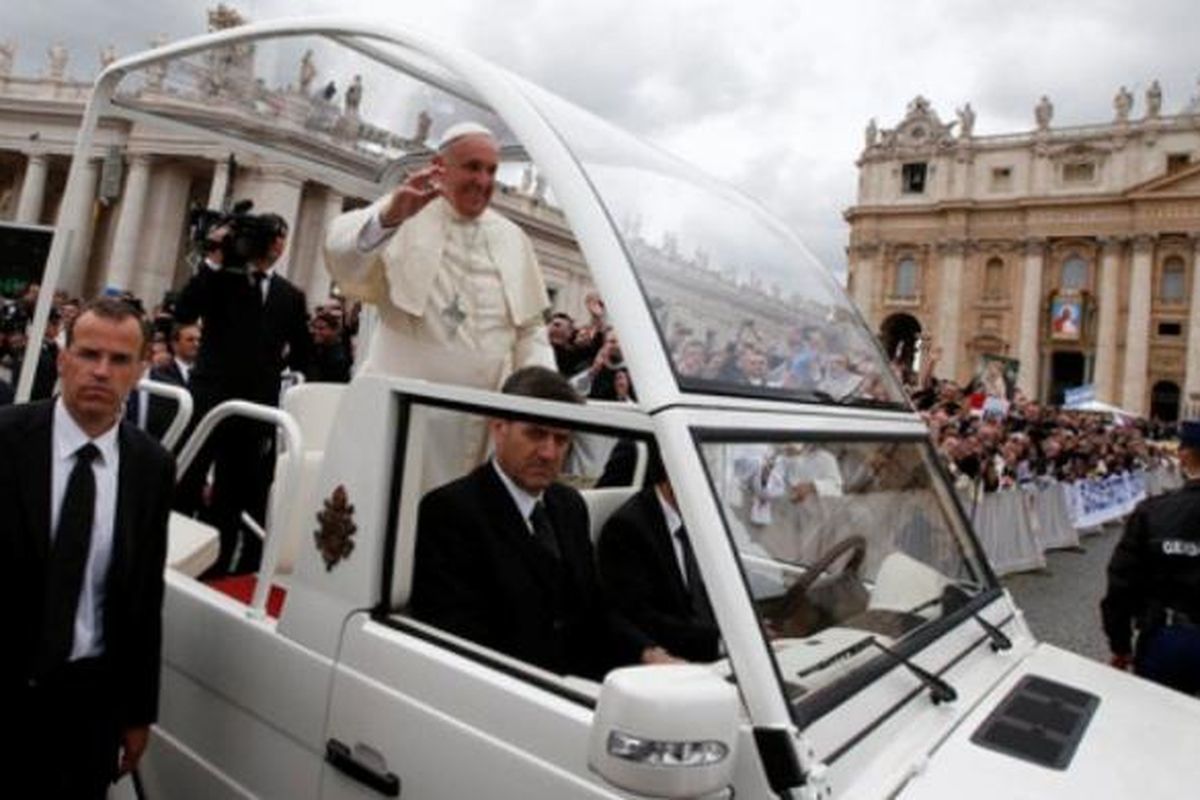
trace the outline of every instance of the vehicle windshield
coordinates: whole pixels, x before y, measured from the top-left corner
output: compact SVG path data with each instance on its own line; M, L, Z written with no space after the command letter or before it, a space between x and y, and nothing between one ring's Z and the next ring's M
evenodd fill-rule
M700 434L700 449L763 628L768 636L788 700L797 705L881 654L870 639L889 648L957 609L991 584L944 484L934 474L934 457L925 441L788 438L739 438Z
M905 405L904 397L876 341L833 276L786 230L746 198L624 132L528 84L527 93L561 135L590 180L623 243L682 390L827 403Z

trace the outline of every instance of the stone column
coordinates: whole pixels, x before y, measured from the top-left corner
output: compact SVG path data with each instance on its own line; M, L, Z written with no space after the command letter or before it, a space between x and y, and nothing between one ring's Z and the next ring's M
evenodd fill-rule
M314 305L322 302L328 297L331 284L331 278L326 264L324 252L324 238L334 219L342 213L344 196L330 187L327 191L322 218L322 226L311 272L306 290L309 304Z
M865 244L854 247L851 252L855 265L853 294L852 298L869 326L874 330L876 324L873 303L876 281L876 270L875 257L879 250L879 246L875 244Z
M130 170L124 187L119 216L108 261L108 270L101 288L111 285L121 289L128 289L132 287L138 245L144 222L145 203L148 194L151 164L150 155L131 155Z
M1122 407L1140 416L1147 412L1146 394L1150 331L1150 318L1152 287L1152 259L1155 240L1149 236L1139 236L1134 241L1133 260L1125 341L1125 356Z
M1018 377L1018 386L1027 399L1037 401L1041 368L1040 361L1040 352L1045 240L1032 239L1025 242L1022 276L1022 286L1018 354L1020 365Z
M935 308L938 316L937 343L941 348L940 377L959 382L959 357L962 346L960 339L961 296L965 246L962 241L952 240L939 244L937 249L939 257L939 271L942 290L940 300Z
M1182 412L1194 417L1200 412L1200 236L1194 242L1193 262L1191 272L1191 287L1188 322L1188 334L1186 360L1186 372Z
M48 167L48 158L45 154L34 153L28 155L26 168L19 197L15 220L17 223L34 224L39 224L43 205Z
M228 158L215 162L207 209L221 209L228 189L230 175Z
M82 291L84 286L94 230L95 214L95 202L101 166L100 160L88 159L82 168L82 182L78 189L78 195L72 198L64 197L61 206L63 210L71 209L74 213L73 219L68 221L74 232L66 265L60 283L74 292Z
M276 213L283 217L288 226L289 234L285 250L276 263L275 268L277 274L290 278L292 274L291 261L293 246L296 236L296 222L299 215L304 180L285 169L277 167L266 167L261 170L261 183L254 197L255 202L254 213Z
M1120 265L1121 251L1126 240L1114 237L1100 239L1102 251L1098 290L1099 302L1095 363L1093 378L1097 400L1115 405L1120 400L1116 387L1116 353L1117 349L1120 285Z

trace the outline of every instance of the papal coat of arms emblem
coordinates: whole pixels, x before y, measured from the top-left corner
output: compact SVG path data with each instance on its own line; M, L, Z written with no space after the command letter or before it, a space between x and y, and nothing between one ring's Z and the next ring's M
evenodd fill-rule
M315 515L321 527L314 532L314 539L328 572L343 559L348 557L354 549L355 543L352 538L357 529L353 521L354 506L348 503L348 495L343 485L338 485L328 499L324 500L324 509Z

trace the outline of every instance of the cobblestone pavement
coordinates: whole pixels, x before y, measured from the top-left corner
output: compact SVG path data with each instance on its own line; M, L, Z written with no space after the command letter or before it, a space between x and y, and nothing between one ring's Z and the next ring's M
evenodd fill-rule
M1100 623L1099 602L1106 588L1106 570L1110 557L1123 529L1121 523L1103 526L1100 533L1082 537L1080 549L1048 552L1046 569L1007 576L1001 579L1002 584L1010 590L1018 606L1024 611L1029 626L1039 639L1071 651L1106 662L1109 654Z

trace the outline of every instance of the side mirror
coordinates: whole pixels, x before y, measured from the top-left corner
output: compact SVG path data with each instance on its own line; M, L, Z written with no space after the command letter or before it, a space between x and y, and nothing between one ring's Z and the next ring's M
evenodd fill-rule
M736 688L707 667L695 665L658 665L620 668L609 673L603 683L591 733L589 766L613 786L643 795L662 797L695 797L719 792L731 784L736 756L740 704Z

